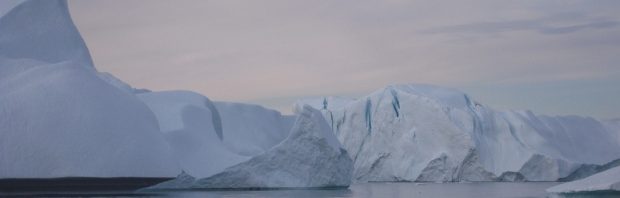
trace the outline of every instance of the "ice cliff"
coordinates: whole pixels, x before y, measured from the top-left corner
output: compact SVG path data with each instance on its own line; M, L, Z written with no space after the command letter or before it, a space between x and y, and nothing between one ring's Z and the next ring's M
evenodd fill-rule
M427 85L412 85L392 85L361 98L355 100L330 97L300 100L295 106L309 104L322 111L324 117L353 158L355 166L354 179L358 181L504 181L520 180L537 181L554 181L567 176L585 164L603 164L620 158L620 145L618 141L618 131L609 123L586 117L570 116L550 116L536 115L528 111L514 111L500 112L479 104L460 91Z

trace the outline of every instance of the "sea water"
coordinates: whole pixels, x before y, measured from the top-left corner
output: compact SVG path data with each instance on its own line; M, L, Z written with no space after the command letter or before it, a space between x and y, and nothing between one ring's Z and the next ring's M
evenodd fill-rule
M304 198L395 198L466 198L527 198L564 197L559 195L546 194L545 189L561 183L555 182L485 182L463 183L410 183L400 182L398 183L370 183L354 184L345 189L294 189L239 191L230 190L222 191L203 191L197 190L153 192L107 192L103 191L93 192L39 192L32 194L27 192L19 193L22 195L76 196L119 197L212 197L216 198L239 197L277 198L281 197ZM574 195L566 197L618 197L618 194L605 195L607 194L598 194L593 196L587 195Z

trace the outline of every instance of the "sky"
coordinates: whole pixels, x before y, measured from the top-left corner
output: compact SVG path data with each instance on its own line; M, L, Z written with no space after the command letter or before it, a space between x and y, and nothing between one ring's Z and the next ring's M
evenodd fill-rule
M499 110L530 109L539 114L556 115L584 115L603 119L620 117L620 0L506 0L416 1L384 0L380 1L288 0L245 1L231 0L212 1L208 0L69 0L69 6L73 19L85 40L99 71L109 72L135 87L156 90L192 90L213 99L260 104L289 114L296 99L308 97L333 96L359 97L391 84L414 83L430 84L462 90L478 101Z

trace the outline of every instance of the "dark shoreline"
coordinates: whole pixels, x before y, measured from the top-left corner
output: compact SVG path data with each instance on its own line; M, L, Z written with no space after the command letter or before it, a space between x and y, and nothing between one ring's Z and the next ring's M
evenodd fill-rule
M11 194L16 193L49 192L92 192L103 191L132 192L139 189L157 184L172 179L167 177L123 177L107 178L85 177L65 177L63 178L37 178L19 179L15 178L7 179L0 179L0 194L7 193Z

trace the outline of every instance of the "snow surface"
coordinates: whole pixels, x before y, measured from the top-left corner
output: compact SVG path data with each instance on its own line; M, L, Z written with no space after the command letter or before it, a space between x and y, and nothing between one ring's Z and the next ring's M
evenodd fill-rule
M206 188L214 189L229 188L296 188L319 187L342 187L349 186L351 182L351 176L353 168L352 161L347 152L341 146L322 116L320 112L309 106L305 106L298 116L287 138L266 152L256 156L251 159L228 168L222 172L212 176L194 181L192 176L182 174L176 179L146 189L151 190L195 188L201 189Z
M214 102L215 107L218 109L222 120L222 125L224 136L224 144L232 151L238 154L246 156L254 156L262 153L268 150L286 138L295 120L295 116L286 116L277 111L265 108L261 106L248 104L227 102Z
M601 172L591 176L583 179L565 183L547 189L547 192L552 193L581 193L585 192L608 191L620 191L620 167L616 167L605 171Z
M517 179L521 177L530 181L554 181L567 176L584 164L603 164L620 158L620 145L618 141L618 130L592 118L573 116L561 116L555 117L535 115L528 111L516 111L498 112L473 101L465 94L456 90L426 85L392 85L356 100L332 102L333 98L300 100L295 107L309 104L322 111L323 115L353 158L355 166L354 179L360 181L488 181Z
M242 156L230 151L222 142L220 138L222 135L222 123L218 112L213 103L207 98L197 93L186 91L162 91L136 94L151 109L156 116L160 127L166 139L171 146L174 154L180 164L181 168L190 175L201 178L210 176L220 172L226 168L250 158Z
M135 97L112 86L100 79L94 69L87 49L71 20L65 1L51 0L47 1L26 1L14 7L0 18L0 119L0 178L38 178L78 176L85 177L160 177L177 175L180 170L176 164L169 147L160 133L156 118L147 107Z

